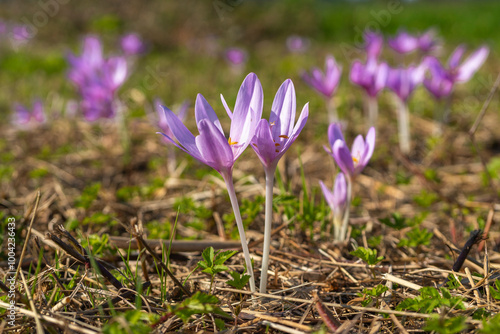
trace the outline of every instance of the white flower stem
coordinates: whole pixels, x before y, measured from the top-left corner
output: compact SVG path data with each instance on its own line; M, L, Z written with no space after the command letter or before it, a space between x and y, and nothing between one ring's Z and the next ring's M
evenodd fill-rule
M368 124L368 128L372 127L372 126L376 128L377 121L378 117L378 103L376 97L373 97L369 95L367 95L366 100L366 105Z
M349 223L350 209L351 204L352 188L352 178L350 177L346 177L347 188L346 205L344 213L343 220L340 232L340 235L338 239L342 241L346 239L347 228Z
M329 123L337 122L339 120L336 106L334 102L333 98L331 98L325 100L327 111L328 115Z
M232 173L221 173L226 184L232 207L235 215L235 219L237 224L238 230L247 268L247 272L251 275L249 282L251 292L256 292L255 284L255 280L251 261L245 233L240 211L238 202L235 191L233 182Z
M409 116L409 112L408 107L406 102L398 98L399 103L398 118L398 123L399 139L400 149L402 153L407 154L410 152L411 145L410 142L410 133Z
M263 254L261 270L260 293L266 293L267 285L267 275L269 260L269 255L271 239L272 222L273 210L273 186L274 182L275 166L270 168L265 168L266 178L266 188L265 211L265 222L264 235Z

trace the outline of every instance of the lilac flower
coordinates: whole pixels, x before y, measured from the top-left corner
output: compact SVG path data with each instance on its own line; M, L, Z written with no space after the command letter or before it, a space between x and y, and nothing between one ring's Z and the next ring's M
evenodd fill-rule
M489 52L489 48L487 46L483 46L474 51L467 59L460 63L464 53L465 53L465 46L458 46L455 50L450 57L448 61L449 73L453 80L457 82L467 82L473 75L482 65L485 61L488 56Z
M336 178L334 184L333 191L327 188L325 184L321 181L319 181L324 197L331 210L333 214L334 236L336 240L341 240L340 235L342 224L343 218L346 213L347 204L348 200L348 187L346 179L343 173L339 173Z
M310 43L309 39L296 35L291 35L287 38L286 43L287 47L290 52L295 53L302 53L306 51L309 47Z
M251 292L255 292L255 282L249 253L232 177L232 170L236 160L250 143L255 133L257 122L261 119L263 102L263 94L260 82L255 74L251 73L244 80L238 93L233 114L222 97L222 101L232 121L228 140L225 136L219 120L215 112L202 95L198 94L195 106L195 116L198 129L200 134L196 137L192 134L172 111L167 108L163 107L168 125L179 144L172 138L163 133L161 134L179 148L201 162L213 168L219 172L225 181L230 198L239 232L248 272L251 276L250 283Z
M430 72L430 77L426 77L423 82L423 83L426 88L436 99L440 100L446 97L450 96L454 86L454 81L447 70L443 67L439 60L434 57L427 57L425 61Z
M428 91L436 97L436 99L441 99L450 95L453 89L455 83L467 82L472 76L482 65L488 56L489 50L486 46L481 47L475 51L464 61L460 65L460 61L465 51L464 46L459 46L452 54L448 61L447 68L443 66L439 60L434 57L428 56L424 61L430 72L430 77L424 79L424 84Z
M349 218L349 210L351 199L352 183L355 177L361 173L368 163L374 151L376 135L376 131L374 127L369 128L365 141L360 134L355 139L351 150L348 148L342 133L341 126L339 123L332 123L329 127L328 132L329 148L324 148L334 159L336 163L345 175L347 185L346 206L343 217L342 225L339 227L337 222L334 219L335 233L335 240L344 240L346 235ZM341 187L341 183L337 186Z
M247 58L247 54L244 50L239 48L234 47L232 48L228 48L225 53L225 57L226 59L231 65L236 66L240 66L244 64L246 62Z
M401 54L409 53L414 51L419 48L419 38L415 36L411 35L405 31L400 31L396 36L388 39L388 45L395 51Z
M84 38L82 52L80 56L69 54L68 61L71 67L68 74L69 79L76 85L82 97L82 101L81 105L85 118L89 121L94 121L100 118L111 118L115 116L116 112L115 94L117 90L124 82L127 76L127 64L125 58L121 57L114 57L104 58L101 43L98 38L91 36Z
M16 103L14 106L15 113L12 120L13 124L20 127L27 128L33 127L38 124L42 124L46 122L43 104L40 99L35 99L33 102L32 109L30 110L24 106Z
M125 55L137 55L145 52L146 51L146 47L143 41L138 34L134 33L130 33L123 36L120 41L121 48Z
M379 64L376 58L369 56L365 64L364 64L357 60L352 63L350 74L350 81L355 84L361 86L366 92L366 105L368 126L376 126L378 115L378 106L376 98L377 94L385 87L389 68L386 63Z
M365 43L364 48L367 54L367 59L378 58L381 52L383 47L384 39L383 35L367 30L364 34L364 39Z
M329 149L325 148L326 151L332 156L339 167L348 179L352 179L361 173L368 163L374 151L376 132L374 127L371 127L368 132L365 141L361 135L358 135L355 139L351 150L348 148L342 133L341 127L339 123L331 123L328 130Z
M266 197L265 226L260 290L261 294L266 292L267 284L267 275L271 235L273 191L274 176L279 159L283 156L297 138L307 121L308 117L308 103L304 106L300 115L294 126L296 111L296 98L294 86L291 80L287 79L279 88L272 105L271 113L269 121L263 119L259 121L255 134L252 140L252 147L261 161L265 171L266 177Z
M347 199L347 188L346 179L343 173L339 173L336 178L334 184L333 191L327 188L325 184L321 181L319 181L323 194L327 203L333 212L335 217L342 217L346 205Z
M258 124L255 135L252 141L252 147L266 169L274 171L279 160L290 147L297 138L308 119L308 104L305 105L301 113L295 126L294 125L296 110L296 98L294 86L291 80L287 79L280 87L274 99L269 120L261 119Z
M406 103L416 87L422 83L424 78L426 68L426 64L424 62L417 67L411 66L404 68L390 68L388 74L387 79L386 86L394 92L400 99Z
M302 75L303 80L310 86L325 97L325 98L330 99L335 92L338 86L341 74L342 68L336 62L333 56L326 56L325 65L325 74L319 69L315 67L311 70L311 74L304 72Z
M435 31L431 29L429 29L424 33L419 36L418 39L417 45L419 50L425 53L428 53L435 50L439 47L439 42L435 35L436 35Z
M375 97L385 86L389 69L388 65L385 63L378 63L376 59L372 58L369 58L365 65L356 59L351 66L350 77L351 82L362 87L370 97Z

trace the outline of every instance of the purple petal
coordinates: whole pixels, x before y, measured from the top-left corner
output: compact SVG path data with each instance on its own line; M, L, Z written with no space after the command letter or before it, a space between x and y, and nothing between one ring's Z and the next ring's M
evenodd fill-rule
M335 210L334 201L334 193L331 191L329 189L322 181L319 181L321 189L323 193L325 199L327 203L333 212Z
M458 67L462 58L462 57L465 52L465 47L462 45L460 45L454 50L450 57L448 61L448 65L450 69L454 69Z
M345 142L344 135L343 137L342 131L342 127L340 123L334 122L329 125L328 132L329 148L333 150L334 143L339 139Z
M337 209L333 211L343 211L344 206L346 205L347 199L347 185L345 177L343 173L339 173L336 178L334 183L333 198L333 206Z
M483 46L474 52L459 66L458 70L458 74L456 78L457 82L465 82L469 80L472 76L482 65L485 61L488 56L489 52L489 47Z
M198 149L194 136L185 126L171 110L164 106L162 106L169 127L175 137L179 141L180 146L176 144L173 140L164 134L164 136L186 152L191 155L198 160L203 161L201 154Z
M215 124L206 119L202 119L198 124L200 134L195 140L203 161L208 165L212 167L220 173L222 174L231 171L234 164L234 159L232 149L224 136L216 126Z
M239 90L237 97L230 129L230 135L232 142L236 142L239 144L235 148L235 159L240 155L249 144L255 133L255 129L262 116L263 100L263 93L261 84L258 78L254 73L250 73L243 82Z
M350 176L350 177L354 176L354 166L351 154L347 146L343 140L337 139L333 146L332 154L336 162L339 167L345 174Z
M282 142L279 136L284 135L289 136L293 129L296 111L296 101L294 85L290 79L287 79L280 87L275 96L272 107L269 122L273 125L271 130L275 141L278 142Z
M292 132L288 139L284 141L280 152L278 156L278 159L280 159L293 143L297 138L301 132L305 125L308 119L309 111L308 104L307 102L304 106Z
M368 132L366 137L365 146L363 154L362 154L359 162L359 166L362 166L362 170L367 165L373 154L375 146L376 136L376 131L374 127L371 127Z
M215 125L224 136L224 132L221 125L219 120L215 112L206 99L200 94L198 94L196 99L195 106L195 114L196 122L199 126L200 121L204 119L209 121Z
M267 168L273 165L273 163L277 162L276 158L279 152L276 152L276 147L271 132L271 127L266 119L262 119L258 124L255 132L255 136L253 137L251 146L254 150L264 166Z

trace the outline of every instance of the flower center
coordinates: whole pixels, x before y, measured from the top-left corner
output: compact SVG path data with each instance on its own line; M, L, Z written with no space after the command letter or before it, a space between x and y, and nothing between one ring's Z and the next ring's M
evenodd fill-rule
M232 141L231 137L229 137L228 142L230 146L238 144L238 142Z

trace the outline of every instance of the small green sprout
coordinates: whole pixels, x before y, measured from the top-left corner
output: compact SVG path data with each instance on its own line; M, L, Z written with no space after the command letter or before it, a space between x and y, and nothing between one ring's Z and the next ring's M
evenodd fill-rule
M209 274L211 276L210 291L211 291L214 279L217 274L221 272L227 271L230 269L223 263L237 253L237 251L219 251L215 252L213 247L208 247L210 248L205 249L202 254L203 260L198 262L198 268L202 268L202 272Z

